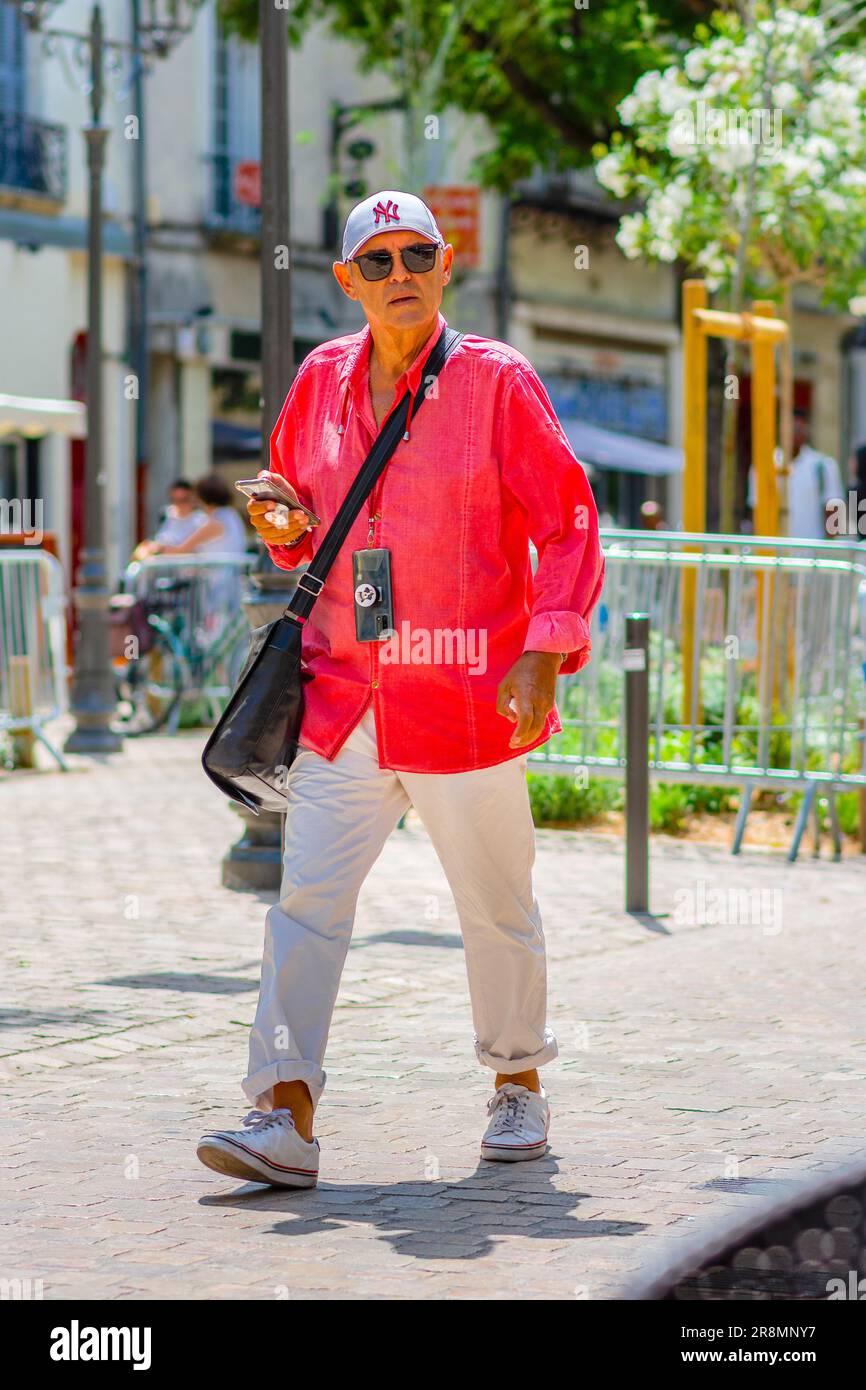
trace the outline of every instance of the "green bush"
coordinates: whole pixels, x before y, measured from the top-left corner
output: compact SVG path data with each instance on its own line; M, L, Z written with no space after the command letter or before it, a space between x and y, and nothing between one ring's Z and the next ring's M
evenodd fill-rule
M859 795L856 791L837 793L836 802L840 828L843 834L853 836L858 835L859 825L859 812L858 805Z
M591 779L587 786L581 786L572 775L549 775L529 773L527 779L534 823L539 826L556 822L587 823L622 804L622 789L617 783L605 778Z
M736 810L739 798L735 790L719 785L695 785L683 785L687 800L689 812L715 814L726 813Z
M678 833L684 831L690 810L687 789L682 785L659 782L651 789L650 800L650 824L652 829L669 833Z

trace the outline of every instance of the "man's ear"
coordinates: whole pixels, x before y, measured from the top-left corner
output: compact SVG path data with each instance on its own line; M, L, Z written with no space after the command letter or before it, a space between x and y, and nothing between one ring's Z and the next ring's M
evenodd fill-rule
M350 271L348 266L344 262L334 261L332 264L332 270L342 290L350 299L357 300L359 297L352 284Z

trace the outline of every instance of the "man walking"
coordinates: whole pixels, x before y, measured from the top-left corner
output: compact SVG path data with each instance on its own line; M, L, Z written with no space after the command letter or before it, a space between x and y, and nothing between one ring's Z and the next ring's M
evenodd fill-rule
M247 511L278 567L289 568L310 561L386 418L406 393L427 392L350 532L302 634L308 674L300 748L289 772L283 882L279 901L267 914L260 992L243 1091L254 1107L241 1129L210 1132L198 1143L200 1161L222 1173L293 1188L316 1185L320 1160L312 1120L325 1086L324 1054L361 886L402 814L413 803L442 864L455 900L463 936L477 1059L495 1073L481 1157L500 1160L532 1159L546 1153L550 1111L537 1069L557 1056L557 1041L546 1020L546 944L531 878L536 845L526 782L527 754L562 728L554 700L557 673L578 671L590 659L589 619L604 579L596 510L586 476L564 436L544 387L527 359L509 345L467 333L438 376L425 383L424 366L446 323L439 306L454 261L430 209L416 196L388 189L363 200L349 213L334 273L346 296L361 303L367 327L317 347L302 363L271 435L271 467L325 523L319 532L302 513L251 501ZM359 640L355 615L370 591L354 582L353 552L389 552L393 625L376 640ZM529 541L539 556L533 577Z

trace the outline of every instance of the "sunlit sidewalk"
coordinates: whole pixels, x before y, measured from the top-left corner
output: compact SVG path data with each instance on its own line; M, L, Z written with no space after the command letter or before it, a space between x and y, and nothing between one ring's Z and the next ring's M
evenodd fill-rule
M414 818L393 834L363 891L326 1059L328 1086L317 1117L323 1160L318 1190L293 1194L225 1180L197 1164L193 1147L203 1127L242 1118L247 1030L254 1012L266 898L220 887L220 858L239 834L240 822L200 772L201 734L130 741L124 753L101 764L79 761L69 774L15 774L0 782L4 1007L2 1077L4 1145L14 1180L1 1201L7 1228L4 1274L43 1280L45 1298L607 1297L660 1248L862 1149L866 1126L864 861L787 863L783 855L653 843L652 920L640 923L622 913L622 847L608 836L539 831L536 882L548 942L550 1014L561 1054L543 1073L552 1107L551 1148L545 1159L518 1165L485 1164L477 1157L493 1075L475 1062L460 936L450 893L426 835Z

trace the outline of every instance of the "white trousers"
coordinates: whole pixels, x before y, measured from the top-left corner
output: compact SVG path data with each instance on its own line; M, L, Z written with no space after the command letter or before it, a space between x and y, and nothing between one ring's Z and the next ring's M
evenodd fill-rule
M370 707L332 762L301 746L289 772L284 865L280 901L267 912L259 1004L250 1037L248 1074L242 1084L247 1099L260 1110L272 1109L272 1086L279 1081L304 1080L317 1107L326 1082L323 1059L361 886L404 812L413 804L430 837L454 895L464 944L477 1059L506 1076L535 1068L558 1056L557 1040L546 1022L547 973L544 934L532 884L535 842L526 778L527 757L519 757L484 769L446 774L387 770L379 768L374 711Z

